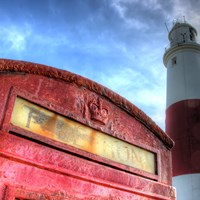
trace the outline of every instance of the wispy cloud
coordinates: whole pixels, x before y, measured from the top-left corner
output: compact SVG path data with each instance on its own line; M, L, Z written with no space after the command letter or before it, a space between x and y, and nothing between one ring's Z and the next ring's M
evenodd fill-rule
M25 25L25 27L23 30L22 27L18 27L14 25L11 25L7 27L4 26L3 28L1 25L0 30L0 39L3 44L7 47L5 50L8 51L8 50L13 51L18 51L16 52L24 51L26 47L27 43L27 39L31 34L31 30L29 26Z
M200 1L192 0L175 0L174 3L173 12L172 14L175 20L179 19L183 20L183 16L185 17L186 21L187 21L193 25L197 30L200 34L200 25L199 27L200 16L199 12L200 8ZM200 41L200 38L198 35L199 39Z
M99 81L105 85L109 88L111 88L122 96L126 97L128 100L132 102L149 115L153 119L164 129L165 107L165 85L164 85L160 83L154 84L156 83L152 83L152 78L150 77L148 78L146 74L132 68L124 67L126 68L118 69L106 73L100 73Z
M133 1L133 0L132 1L128 0L123 1L119 0L112 0L112 4L111 4L112 6L116 11L119 15L122 20L124 21L128 28L133 28L137 30L146 29L148 28L147 24L146 24L138 19L139 18L132 18L127 16L127 12L129 7L128 6L127 4L133 3L137 3L137 1Z

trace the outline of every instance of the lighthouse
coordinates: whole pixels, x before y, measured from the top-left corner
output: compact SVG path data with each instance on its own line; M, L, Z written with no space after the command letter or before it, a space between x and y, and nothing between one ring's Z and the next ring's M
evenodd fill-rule
M165 52L163 58L164 64L167 70L167 88L166 123L166 132L175 142L175 146L172 152L173 180L173 184L177 191L177 200L200 200L200 45L197 41L197 30L191 25L185 21L176 21L173 26L168 35L170 46Z

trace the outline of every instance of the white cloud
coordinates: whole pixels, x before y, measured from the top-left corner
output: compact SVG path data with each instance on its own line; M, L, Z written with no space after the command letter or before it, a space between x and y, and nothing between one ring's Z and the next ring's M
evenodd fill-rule
M132 90L135 88L139 88L147 84L147 80L144 75L142 75L139 71L129 67L125 67L119 69L119 68L109 72L109 73L107 76L105 73L101 73L101 74L100 78L102 83L106 83L106 86L113 89L113 90L118 92L120 93L124 93L124 91L130 91L132 88Z
M101 73L99 77L100 82L104 84L106 87L110 88L133 103L135 105L142 110L155 121L160 127L164 129L165 125L164 126L165 120L165 84L154 82L151 82L155 79L152 77L147 77L147 72L136 69L129 67L125 67L122 69L117 69L109 74L105 75L105 73ZM157 76L158 71L154 71L152 76ZM160 76L159 78L158 82L160 81ZM161 80L162 82L166 80Z
M124 21L128 28L133 28L138 30L143 29L147 29L148 27L149 26L145 23L144 23L138 19L136 18L130 18L126 16L127 8L128 8L127 4L125 7L124 3L133 3L138 1L136 0L123 0L125 1L119 0L112 0L112 4L111 4L113 7L117 12L122 20Z
M60 34L55 32L53 33L49 33L45 34L36 29L32 29L31 25L26 24L23 26L9 25L5 27L5 26L0 27L0 42L4 44L6 48L4 50L9 53L9 52L22 53L26 50L33 45L33 46L37 46L40 47L36 50L38 50L44 46L49 47L48 51L55 50L55 48L61 45L69 45L73 48L73 43L69 41L66 35Z
M199 7L200 6L199 1L175 0L173 2L173 4L174 4L172 13L170 13L173 18L172 20L171 18L171 24L173 19L177 20L181 20L183 21L185 16L186 22L187 22L194 26L197 30L200 36L200 20ZM200 40L200 37L199 35L198 37L199 39L197 40Z
M25 29L21 29L21 28L14 25L9 25L11 26L4 27L0 27L0 33L1 41L3 41L7 48L6 51L10 50L13 51L18 51L16 52L24 51L26 48L27 43L27 39L31 34L31 30L29 26L27 25L26 24Z
M21 51L25 49L26 43L26 41L25 36L20 33L14 32L10 32L7 36L8 41L11 43L11 49L13 49L17 51Z
M148 9L154 10L155 11L161 9L161 1L157 0L137 0L137 3L141 3L142 5Z
M164 126L165 120L164 121L165 117L165 91L162 90L162 87L156 86L152 87L154 88L142 88L136 92L133 96L134 99L135 97L135 104L142 107L144 109L143 111L151 117L158 125L164 129L165 125Z

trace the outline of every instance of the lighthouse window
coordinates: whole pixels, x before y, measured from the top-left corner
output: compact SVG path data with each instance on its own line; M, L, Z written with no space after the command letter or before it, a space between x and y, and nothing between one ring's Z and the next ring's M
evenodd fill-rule
M190 40L193 41L194 41L194 37L195 39L194 34L191 28L189 29L190 35Z
M174 57L172 59L172 66L176 65L177 63L177 59L178 58Z

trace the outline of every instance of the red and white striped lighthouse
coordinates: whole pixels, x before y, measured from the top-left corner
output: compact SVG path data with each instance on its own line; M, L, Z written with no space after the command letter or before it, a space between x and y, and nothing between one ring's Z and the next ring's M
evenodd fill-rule
M170 48L167 49L163 57L164 63L167 69L167 97L166 120L166 132L175 142L175 146L172 152L173 168L173 184L177 190L177 200L200 200L200 44L196 42L197 32L195 28L186 22L177 22L172 25L173 26L168 36L170 43Z

